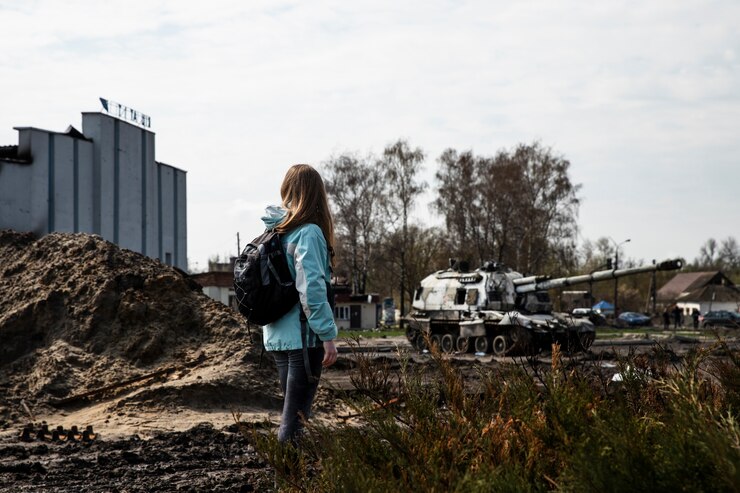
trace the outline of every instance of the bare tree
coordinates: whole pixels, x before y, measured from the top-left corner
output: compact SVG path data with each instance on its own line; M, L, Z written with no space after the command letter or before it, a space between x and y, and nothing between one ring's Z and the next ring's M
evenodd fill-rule
M599 254L599 259L603 267L607 263L607 259L611 258L614 252L612 244L608 237L599 237L596 242L596 248Z
M694 260L693 267L699 269L719 269L731 272L740 270L740 248L735 238L731 236L719 242L713 238L709 238L700 248L699 257Z
M713 238L709 238L700 248L700 256L696 262L699 265L704 268L716 268L718 265L718 260L717 256L718 250L718 246L717 241Z
M565 272L577 266L577 255L575 243L579 202L577 195L580 186L572 184L568 176L569 162L536 142L517 146L513 152L499 151L494 158L474 157L471 151L460 153L448 148L439 158L441 169L437 174L439 198L435 203L436 210L444 216L453 242L472 246L480 262L491 259L505 263L525 272L541 272L545 270Z
M475 255L480 255L480 247L476 245L474 239L480 229L476 223L479 216L480 210L477 190L478 184L477 172L475 159L471 151L459 153L453 149L446 149L438 159L440 167L435 176L438 183L437 198L433 203L435 210L445 218L447 230L456 240L453 244L451 253L456 257L462 259L470 259Z
M542 147L538 142L528 145L518 145L511 158L522 174L524 186L522 190L522 219L525 230L519 241L519 251L524 255L520 267L529 272L541 271L548 266L549 255L562 242L574 239L577 232L577 217L579 201L576 195L581 186L572 184L568 176L570 162L563 158L554 154L551 149Z
M384 202L382 176L378 167L371 165L375 160L371 157L361 159L349 153L330 158L323 165L326 188L333 206L333 212L336 219L338 238L347 256L346 262L354 294L365 294L374 249L382 235L383 223L380 211Z
M595 265L596 265L597 259L596 245L589 239L585 239L578 251L579 268L581 271L594 270L590 268Z
M504 151L499 151L494 158L478 158L477 167L479 180L478 193L480 200L478 207L484 217L478 226L482 229L478 235L481 239L479 248L481 260L491 259L517 267L518 263L518 253L516 246L515 239L523 229L522 216L522 196L520 191L523 185L522 180L522 174L517 166Z
M719 251L719 258L723 268L729 271L734 271L740 269L740 248L735 238L733 237L729 237L722 241Z
M417 181L417 175L421 169L425 156L421 148L411 149L405 140L399 140L385 148L380 164L384 174L388 188L387 203L390 214L391 223L396 223L395 219L400 217L402 237L399 254L400 260L400 302L401 316L405 315L405 299L407 270L406 259L406 253L409 244L408 221L415 199L421 194L426 187L426 183ZM401 323L403 327L403 318Z
M446 241L444 232L437 228L425 228L419 225L409 224L406 263L406 276L405 296L411 298L423 278L435 271L446 268L450 249ZM381 253L375 266L378 272L371 282L373 287L377 281L379 289L397 285L400 281L401 259L396 253L400 250L403 243L402 230L399 229L388 236L381 246Z

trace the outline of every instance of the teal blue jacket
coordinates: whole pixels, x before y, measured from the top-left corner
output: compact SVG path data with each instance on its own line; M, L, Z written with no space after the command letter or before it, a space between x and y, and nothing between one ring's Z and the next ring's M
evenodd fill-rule
M331 270L327 244L322 231L316 224L304 224L282 235L281 240L287 256L289 268L296 282L300 303L279 320L265 326L263 330L263 342L267 351L276 351L302 349L299 305L303 308L309 328L306 343L307 347L319 346L321 342L336 339L337 329L327 295L327 285L330 281ZM281 207L269 206L263 219L266 228L271 229L280 224L288 212Z

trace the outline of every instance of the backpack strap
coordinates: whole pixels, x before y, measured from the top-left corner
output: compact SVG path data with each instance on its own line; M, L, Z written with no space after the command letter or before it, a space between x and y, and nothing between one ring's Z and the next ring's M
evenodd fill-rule
M311 368L309 355L308 352L308 340L310 328L308 326L307 319L301 307L300 312L301 338L302 342L302 350L305 370L309 383L318 383L319 378L313 375Z

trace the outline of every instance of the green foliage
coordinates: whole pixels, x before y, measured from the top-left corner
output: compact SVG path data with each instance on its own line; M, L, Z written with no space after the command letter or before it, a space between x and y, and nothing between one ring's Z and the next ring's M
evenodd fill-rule
M433 350L433 366L412 364L403 355L400 369L358 353L352 380L358 391L343 397L355 410L354 419L332 424L311 423L300 449L279 446L271 435L258 437L255 446L274 467L285 491L328 492L413 492L632 491L736 491L740 482L740 427L737 410L740 357L721 343L714 351L698 351L680 363L660 349L649 355L631 355L619 363L622 382L613 382L599 365L566 366L556 347L550 365L522 361L520 365L479 366L474 378L464 376L448 359Z

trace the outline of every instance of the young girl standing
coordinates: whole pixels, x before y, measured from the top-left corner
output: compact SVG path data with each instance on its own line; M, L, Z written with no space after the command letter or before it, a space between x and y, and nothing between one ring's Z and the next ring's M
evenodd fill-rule
M299 295L299 303L282 318L264 327L263 336L265 348L274 356L284 397L284 402L278 438L281 442L296 441L303 427L303 421L309 418L322 369L336 362L337 352L334 342L337 332L330 300L330 280L334 241L333 224L323 181L315 168L305 164L297 164L288 169L280 189L282 206L269 206L263 219L266 227L280 233L283 246Z

